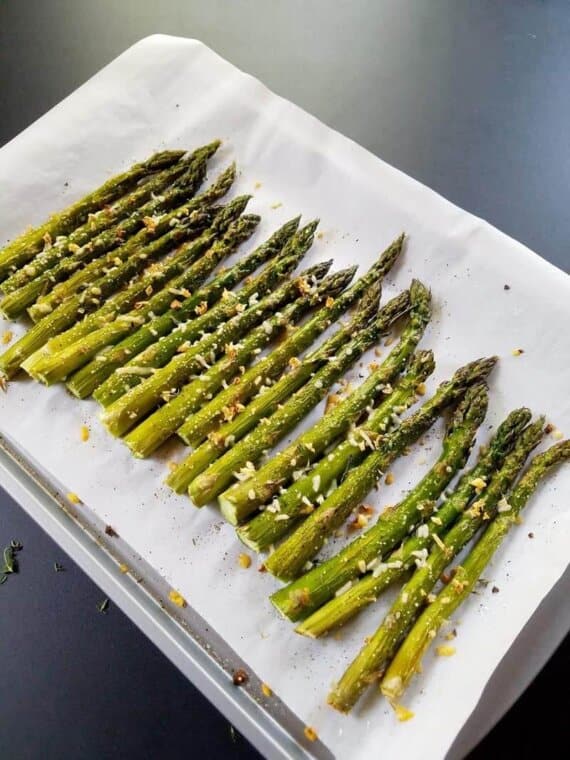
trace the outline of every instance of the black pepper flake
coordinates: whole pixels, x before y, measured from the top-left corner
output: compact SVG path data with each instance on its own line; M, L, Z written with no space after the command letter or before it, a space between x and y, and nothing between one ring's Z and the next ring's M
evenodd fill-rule
M504 285L504 290L506 291L510 290L510 286L507 284Z
M118 533L115 530L111 525L107 525L105 528L105 532L107 536L114 537L118 537Z
M534 533L533 532L529 532L528 534L528 538L531 539L535 538L534 537Z
M494 594L499 593L499 588L497 586L493 586L492 589L492 593Z
M242 669L239 669L233 672L233 681L234 685L239 686L245 685L249 681L249 677L246 671Z

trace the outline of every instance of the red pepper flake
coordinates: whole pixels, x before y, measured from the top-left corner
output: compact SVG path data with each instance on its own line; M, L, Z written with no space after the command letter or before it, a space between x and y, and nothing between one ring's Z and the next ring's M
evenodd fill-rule
M111 537L118 537L118 533L115 530L111 525L107 525L105 528L105 534Z

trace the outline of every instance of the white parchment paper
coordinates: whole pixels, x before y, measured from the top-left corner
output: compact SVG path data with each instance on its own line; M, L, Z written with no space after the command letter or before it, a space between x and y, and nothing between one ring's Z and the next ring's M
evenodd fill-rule
M410 234L406 253L386 287L386 299L417 276L433 288L436 315L421 346L434 349L438 366L430 390L460 364L481 355L498 354L502 359L491 380L491 406L481 441L511 408L524 404L544 414L562 430L570 433L570 335L568 329L570 286L566 276L511 239L448 202L274 94L196 41L156 36L138 43L0 151L0 242L5 240L91 189L112 174L162 147L192 148L217 136L225 141L213 165L217 170L235 157L242 173L234 191L256 193L249 208L264 215L253 246L294 213L320 217L323 234L306 261L334 257L336 269L357 262L363 271L400 230ZM300 638L272 609L266 598L278 585L269 575L238 568L237 556L244 549L213 508L196 510L186 498L174 496L162 485L166 460L181 454L175 447L146 462L135 461L121 443L110 438L98 423L95 403L72 400L61 387L47 389L19 380L0 396L0 429L51 473L153 565L306 723L312 725L338 758L404 757L441 758L475 706L485 684L526 621L566 568L570 533L570 471L557 472L528 507L523 525L510 536L486 574L501 591L480 590L458 613L457 655L450 659L426 658L424 673L407 694L406 702L416 714L413 721L398 725L385 702L371 697L349 717L340 716L325 705L326 692L385 613L388 600L367 611L338 638L315 642ZM378 506L393 502L420 477L437 454L437 431L393 468L397 482L369 499ZM88 443L79 441L82 423L92 430ZM0 332L21 327L0 323ZM525 350L518 358L511 354L516 347Z

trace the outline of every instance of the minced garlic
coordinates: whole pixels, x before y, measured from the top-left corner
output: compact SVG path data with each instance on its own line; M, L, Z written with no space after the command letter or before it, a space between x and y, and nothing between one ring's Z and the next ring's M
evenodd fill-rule
M316 733L315 729L309 726L305 726L304 730L304 734L307 739L312 742L316 741L318 738L317 731Z
M241 568L246 569L250 567L252 562L251 558L248 554L244 553L240 553L238 558L238 562Z
M176 590L173 589L169 591L168 597L170 601L180 608L183 608L187 606L187 603L183 596Z
M410 710L404 706L400 704L394 704L393 707L397 720L401 722L406 722L414 717L414 712Z

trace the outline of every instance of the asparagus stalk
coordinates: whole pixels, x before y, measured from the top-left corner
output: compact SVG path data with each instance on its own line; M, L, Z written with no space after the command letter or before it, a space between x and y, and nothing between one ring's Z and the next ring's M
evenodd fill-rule
M164 151L155 154L143 163L136 164L124 173L113 176L99 187L62 211L53 215L41 225L24 233L6 246L0 252L0 281L4 280L6 276L33 258L42 248L45 243L69 232L79 225L84 223L88 216L111 203L133 187L136 183L155 172L173 165L184 155L184 151Z
M275 456L250 477L234 485L223 494L222 501L231 503L234 509L250 511L266 503L277 491L291 480L294 471L301 469L318 458L329 445L347 432L351 424L361 416L367 408L374 404L381 394L391 390L390 385L405 367L423 334L431 316L430 293L420 281L414 280L410 288L410 296L412 315L408 329L403 337L398 350L393 352L364 382L329 414L323 416L320 421Z
M165 276L174 276L192 264L206 252L213 238L204 232L220 215L227 211L230 219L235 219L244 209L250 196L241 196L220 210L213 208L207 211L197 212L186 222L178 226L110 271L81 293L66 300L57 311L75 305L74 317L91 312L62 335L61 331L21 365L27 372L38 379L44 361L63 348L74 343L77 335L89 334L101 323L106 323L119 314L133 307L164 281ZM195 243L182 246L158 263L154 263L163 253L168 252L178 243L184 242L186 237ZM102 299L112 294L123 284L132 279L127 287L101 305ZM151 261L152 265L141 276L137 277ZM43 322L49 324L53 314Z
M246 214L231 224L221 239L216 241L203 257L177 278L167 283L165 288L157 293L144 305L136 304L134 309L126 316L127 324L123 325L119 320L104 326L72 345L68 351L78 347L85 341L91 345L96 344L97 352L91 350L92 360L88 356L82 367L71 376L67 383L68 390L79 398L87 398L113 370L109 366L109 354L115 349L115 345L126 340L160 318L163 314L177 311L182 307L178 297L192 298L192 295L218 264L253 233L260 217ZM104 372L99 370L103 364Z
M152 358L141 355L136 364L145 371L151 366L151 375L139 386L134 387L105 410L101 419L113 435L122 435L135 426L137 422L159 405L165 395L170 399L196 371L196 361L200 362L199 367L204 370L205 357L212 353L218 357L225 344L236 339L264 317L258 313L255 302L258 296L266 293L295 267L310 245L310 237L305 246L300 246L290 255L271 264L253 281L240 290L238 294L228 293L228 297L211 311L184 325L152 346ZM216 330L198 340L207 326L211 326ZM153 373L153 367L161 367ZM248 307L251 298L252 304Z
M59 283L47 294L38 298L36 302L27 312L34 321L40 321L66 299L72 295L87 287L96 279L103 275L109 268L118 267L140 252L144 248L157 243L161 236L167 238L176 225L184 226L184 221L190 218L198 211L202 211L227 193L235 178L235 165L231 166L221 174L214 183L201 193L187 202L171 211L162 215L157 219L153 218L147 221L146 225L123 244L92 261L63 282Z
M162 315L155 318L115 346L99 354L96 361L97 366L88 365L91 369L89 385L84 388L84 377L75 376L70 383L70 389L77 395L92 392L91 388L97 388L94 395L97 401L106 407L119 398L127 390L141 381L136 375L113 375L114 371L128 362L138 362L137 356L161 337L168 334L179 324L196 315L196 310L205 308L208 312L225 290L229 290L253 273L258 267L275 257L289 241L298 227L299 217L289 221L279 229L266 241L246 257L241 259L231 267L221 272L209 283L181 301L175 309L169 309Z
M457 370L451 380L440 385L436 392L419 410L403 421L397 429L385 436L360 465L352 469L340 485L279 548L278 559L267 568L280 577L297 573L321 548L326 538L343 523L350 513L374 486L392 461L431 427L443 410L463 396L469 385L486 377L496 363L496 357L475 361ZM331 574L329 563L323 572L317 567L272 595L271 601L282 614L293 621L306 617L328 600L344 584ZM405 516L393 511L385 512L381 517L384 533L383 550L388 551L406 535L413 523L419 520L421 514L417 508Z
M104 348L115 343L142 325L152 315L163 313L180 292L200 285L224 256L252 234L261 219L256 215L244 215L230 225L222 239L217 241L208 249L208 245L215 233L205 232L197 241L184 247L168 259L153 268L151 272L137 281L102 308L112 321L66 347L35 362L33 356L25 364L25 369L31 364L30 374L48 384L61 381L86 364ZM147 301L137 301L133 299L147 296L150 290L158 291ZM120 313L134 303L134 307L125 314ZM205 246L208 251L197 260Z
M414 674L419 671L422 658L442 625L471 594L477 581L513 525L517 523L520 513L542 480L553 467L570 460L570 441L566 440L554 445L544 452L535 456L519 482L512 492L505 508L490 524L462 564L456 568L453 579L447 588L443 589L415 623L390 665L381 684L381 692L392 701L400 698Z
M136 456L145 457L149 455L173 434L187 416L196 408L205 393L210 393L221 384L221 380L216 384L220 376L215 363L204 374L181 389L179 393L151 415L125 437L125 442ZM299 296L299 282L310 283L315 297L318 292L317 284L330 267L333 261L329 261L310 269L294 282L290 280L242 314L235 317L217 333L246 334L246 339L261 330L268 336L273 333L272 318L282 321L283 315L278 310ZM237 356L231 356L232 352L237 350L233 342L224 345L224 352L229 352L231 358L226 359L226 367L234 368L229 376L230 380L238 371L241 365L237 363ZM247 336L250 324L261 326Z
M299 319L307 309L312 307L329 297L333 297L346 286L346 281L348 276L346 272L337 272L324 279L318 287L316 293L302 296L251 333L226 356L198 379L186 387L181 394L185 396L189 407L197 408L204 399L211 398L213 393L223 385L227 386L227 381L236 374L236 370L244 366L266 345L275 339L283 329L290 330L295 321ZM166 481L169 486L178 493L185 493L193 477L184 460L178 465Z
M265 451L276 445L281 438L294 428L326 395L329 389L358 359L369 348L385 333L409 306L409 294L405 293L389 302L379 313L377 318L368 326L358 331L346 346L345 346L310 378L307 382L270 416L261 421L259 425L215 462L189 486L189 492L198 507L220 495L248 462L254 463L260 459ZM241 523L256 507L250 508L248 503L236 505L227 499L225 492L219 500L222 513L227 520L235 525ZM249 415L251 410L247 409L242 414ZM267 393L271 398L271 388Z
M441 574L460 549L470 541L483 523L493 517L498 502L512 485L524 465L525 460L542 439L544 422L542 418L527 427L521 434L513 450L506 458L500 470L496 472L485 490L471 505L442 539L438 536L430 551L424 550L417 558L417 569L403 588L380 627L356 657L329 696L328 701L336 709L346 712L353 706L368 684L382 676L407 632L420 614Z
M255 384L257 394L247 407L248 415L238 413L246 407L239 402L224 408L224 412L227 422L208 436L208 440L198 447L179 467L189 483L195 479L223 454L226 449L242 438L262 419L272 415L284 401L300 388L324 363L349 341L354 334L369 322L376 312L377 303L365 297L363 303L356 316L351 322L340 329L329 339L286 374L274 385L270 379ZM244 374L236 387L240 387L244 381L250 383L251 370ZM354 268L336 274L345 276L348 281L354 275ZM280 350L276 350L266 358L270 358ZM225 395L227 391L222 391L217 397Z
M475 438L477 430L486 414L488 402L488 393L485 383L477 383L467 389L452 418L443 442L442 451L437 464L408 496L395 507L383 513L375 525L333 557L321 564L312 577L317 580L310 588L325 586L324 596L331 595L359 576L362 565L381 557L395 545L408 531L420 516L420 522L432 511L439 496L456 472L463 467ZM303 572L304 566L295 552L297 539L294 533L278 550L277 558L269 557L266 565L270 572L285 580L295 579ZM315 608L316 597L321 598L318 591L312 595L311 606ZM399 534L394 542L394 523L399 523Z
M173 183L177 186L188 185L190 191L194 191L203 180L205 173L207 160L219 148L220 142L216 141L194 151L191 155L152 176L114 203L89 216L88 220L68 234L57 238L52 244L48 245L28 264L18 270L1 284L0 289L5 293L11 293L21 288L50 270L85 245L97 249L96 243L104 232L110 245L120 245L128 235L128 231L141 227L144 216L154 214L166 208L166 196L159 195ZM138 219L138 227L133 227L132 219ZM50 278L56 273L50 271ZM55 282L51 279L43 282Z
M3 284L3 291L9 294L0 303L0 311L7 317L14 320L41 296L50 291L55 284L68 277L85 264L102 255L110 249L122 245L124 241L146 224L154 224L154 216L193 196L205 176L208 155L207 146L197 151L191 163L182 162L151 180L110 209L102 211L93 222L87 223L45 250L30 263L17 272ZM153 196L181 172L185 172L164 195ZM124 217L128 208L132 210L127 219L116 224L117 218ZM136 209L145 195L153 198Z
M402 251L404 237L400 236L379 258L366 274L362 277L348 290L320 311L264 360L258 363L242 376L240 383L222 392L199 412L189 418L178 432L183 441L196 447L223 422L227 409L237 409L255 395L261 386L281 375L287 366L288 362L308 348L320 335L350 307L358 301L369 287L375 282L382 279L391 268ZM304 365L302 371L296 375L300 380L300 385L293 386L290 392L297 390L309 376L301 377L308 365ZM326 360L326 353L313 354L313 359ZM209 453L210 457L216 451L215 446Z
M24 362L43 346L51 338L66 329L87 312L97 308L106 297L113 292L123 283L139 272L145 265L176 244L201 232L211 219L211 214L203 211L193 213L187 220L153 243L145 247L122 265L110 270L96 281L86 290L69 298L43 320L35 325L0 357L0 373L10 378L18 371Z
M298 522L313 511L315 503L323 503L325 494L341 480L343 474L354 464L365 456L365 452L356 443L352 444L346 440L335 447L329 454L318 462L307 474L300 477L272 502L265 510L237 529L238 537L248 546L258 552L265 550L291 531ZM393 390L373 413L376 431L370 430L370 419L367 424L367 430L374 438L381 429L385 433L396 417L417 401L416 390L435 369L432 351L419 351L413 358L407 372L398 382ZM348 458L339 456L342 452L346 453L347 447L355 450ZM336 464L333 470L326 467L332 463Z
M432 542L431 534L442 535L461 514L476 494L481 485L489 480L495 470L501 466L522 430L529 422L531 415L528 409L522 408L513 411L499 427L488 448L482 452L475 466L463 476L453 494L443 502L427 526L422 524L416 534L406 539L397 550L393 551L383 563L376 557L369 562L364 561L366 575L357 581L348 591L334 598L313 613L296 628L297 633L314 638L324 635L346 622L376 600L387 587L404 578L409 570L415 568L415 561ZM421 482L418 490L414 489L411 495L417 493L422 498ZM440 466L438 461L434 470Z
M60 236L51 245L45 245L42 251L38 253L33 261L17 270L0 285L0 291L6 294L16 291L42 275L103 232L116 228L122 219L129 216L147 203L152 194L160 192L174 181L187 169L186 162L180 161L178 163L151 177L139 187L137 187L113 204L92 215L86 222L75 229L68 235ZM46 277L45 282L50 283Z
M123 291L112 297L107 303L100 307L67 330L50 339L46 346L47 353L54 353L67 347L94 331L108 324L118 312L127 308L129 295ZM192 243L188 253L189 258L195 261L202 256L214 242L222 238L231 224L237 220L249 201L250 196L239 196L234 199L224 206L208 208L207 212L210 223ZM133 257L129 257L121 266L125 269L131 265ZM157 246L168 237L164 235L152 244ZM149 294L145 291L143 296L148 298ZM141 301L136 304L142 306L145 301ZM157 289L153 287L148 290L153 292ZM171 244L166 240L167 248ZM193 274L189 275L191 282ZM134 282L133 287L138 283Z

